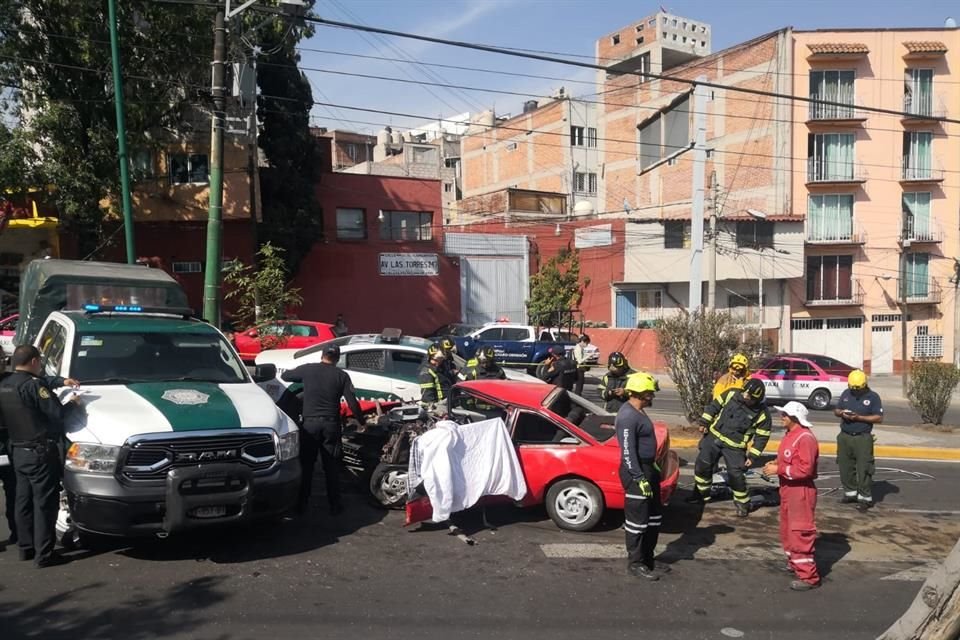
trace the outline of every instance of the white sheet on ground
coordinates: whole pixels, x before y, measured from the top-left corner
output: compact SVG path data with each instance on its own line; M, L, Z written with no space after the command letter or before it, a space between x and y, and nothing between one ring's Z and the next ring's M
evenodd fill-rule
M489 495L504 495L516 500L522 499L528 491L517 454L503 420L497 418L463 425L450 421L442 421L433 429L416 438L412 445L409 466L408 486L412 492L422 481L433 510L432 522L445 522L452 513L464 510L476 504L481 497Z

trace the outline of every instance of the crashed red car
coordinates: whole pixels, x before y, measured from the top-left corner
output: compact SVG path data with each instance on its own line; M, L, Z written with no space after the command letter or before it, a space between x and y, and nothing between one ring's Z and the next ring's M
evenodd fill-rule
M296 320L284 320L258 326L233 335L233 341L242 360L246 363L255 361L257 355L263 350L280 349L301 349L334 339L336 335L332 324L320 322Z
M480 420L499 417L504 420L515 444L529 493L521 502L522 507L545 504L548 514L561 529L585 532L597 525L606 509L624 509L624 491L619 478L620 452L614 428L614 415L584 399L555 386L512 381L480 380L459 383L451 392L449 409L455 419ZM663 471L661 498L665 505L676 489L679 477L679 457L670 448L669 431L663 423L655 422L657 441L657 461Z

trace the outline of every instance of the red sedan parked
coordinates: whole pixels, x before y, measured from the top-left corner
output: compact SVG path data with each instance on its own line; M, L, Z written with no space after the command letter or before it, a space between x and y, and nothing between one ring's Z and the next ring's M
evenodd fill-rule
M615 416L586 400L555 386L511 381L482 380L459 383L451 392L450 409L454 416L477 420L499 417L504 420L516 446L528 489L523 506L545 505L549 515L560 528L577 531L589 531L600 521L605 509L623 509L624 491L619 478L620 452L614 428ZM669 431L664 423L656 422L655 426L658 444L657 460L663 472L661 498L665 505L676 489L679 477L679 457L670 448Z
M252 363L260 352L264 350L285 348L292 349L300 349L315 345L336 338L333 324L298 320L276 322L262 325L234 334L234 343L241 358L246 363Z

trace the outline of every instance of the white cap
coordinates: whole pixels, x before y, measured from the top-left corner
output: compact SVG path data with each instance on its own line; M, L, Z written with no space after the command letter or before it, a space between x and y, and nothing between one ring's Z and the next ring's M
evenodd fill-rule
M781 413L789 416L802 425L806 427L811 427L813 426L808 419L809 409L801 403L796 401L792 401L781 407L775 407Z

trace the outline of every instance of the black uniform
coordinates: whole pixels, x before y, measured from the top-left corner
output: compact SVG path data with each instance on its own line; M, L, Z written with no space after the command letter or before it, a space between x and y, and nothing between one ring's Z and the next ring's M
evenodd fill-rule
M543 370L542 379L549 384L554 384L572 392L577 375L577 368L575 363L565 355L550 363L546 364Z
M646 414L625 402L618 412L615 423L615 427L621 454L619 474L625 493L624 507L626 548L629 566L641 564L652 570L654 566L654 554L659 535L662 518L660 491L661 475L655 461L657 444L653 423ZM642 495L639 484L645 478L652 488L652 496L648 497Z
M445 374L441 372L439 367L433 365L428 362L420 367L418 374L418 382L420 387L421 395L420 403L423 405L429 405L439 403L445 401L450 388L444 384Z
M325 478L328 502L332 510L339 510L341 506L339 475L342 430L341 407L341 397L346 401L351 412L355 418L362 421L362 412L349 375L332 364L324 363L311 363L284 372L281 379L291 382L302 382L304 387L302 416L303 420L300 441L300 459L302 467L302 475L298 506L302 512L308 506L317 455L321 458Z
M5 425L0 418L0 458L6 456L7 464L0 467L0 481L3 485L5 500L5 513L10 533L8 540L9 544L15 544L17 540L17 528L15 519L16 483L16 475L12 463L12 454L9 444L9 436ZM4 378L0 377L0 382Z
M694 468L694 478L698 492L705 501L709 500L715 466L721 456L726 462L730 488L737 503L746 504L749 500L744 471L747 458L754 460L761 455L771 434L771 420L768 408L762 402L752 408L743 400L743 390L734 388L726 391L706 407L699 421L708 431L700 443L698 456Z
M453 386L458 381L458 373L456 365L452 357L446 357L436 369L440 377L440 382L444 397L448 397Z
M496 364L491 367L487 367L477 364L465 367L460 373L458 377L462 380L493 380L497 379L502 380L506 379L506 374L502 367Z
M24 558L34 554L37 563L42 564L51 559L55 547L56 535L55 526L59 509L60 484L62 473L60 445L64 436L64 418L67 410L50 388L63 385L63 378L45 379L24 371L16 371L5 378L0 385L0 420L7 427L12 454L11 458L16 476L16 516L18 545Z
M602 378L599 386L600 396L605 402L605 409L611 413L617 413L626 401L624 396L618 396L613 393L616 389L620 389L624 388L628 377L636 372L630 368L616 371L608 371Z

